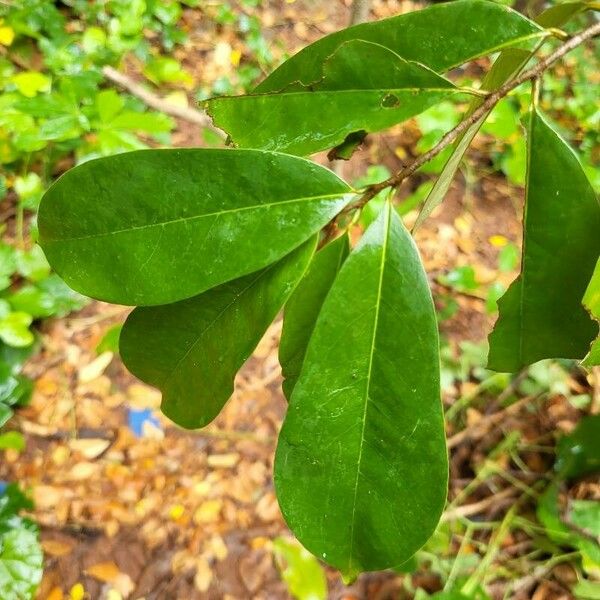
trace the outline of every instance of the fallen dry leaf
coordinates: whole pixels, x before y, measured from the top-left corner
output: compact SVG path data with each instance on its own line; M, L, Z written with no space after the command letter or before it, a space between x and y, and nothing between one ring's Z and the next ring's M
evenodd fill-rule
M107 351L101 354L90 363L79 369L78 378L80 383L85 383L90 382L102 375L112 360L114 355L112 352Z

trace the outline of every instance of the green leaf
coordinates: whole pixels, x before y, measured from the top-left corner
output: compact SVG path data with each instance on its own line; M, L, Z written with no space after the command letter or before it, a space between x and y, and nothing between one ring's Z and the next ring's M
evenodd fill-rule
M15 177L14 190L18 194L20 203L28 210L37 210L43 191L43 186L40 176L33 172L29 172L25 177Z
M141 113L130 111L125 111L115 117L111 122L111 127L132 131L138 131L153 134L165 133L171 131L175 124L174 120L162 113L150 112Z
M289 399L300 372L310 337L324 300L349 251L349 243L348 236L344 234L320 250L314 257L305 275L292 295L287 302L284 311L284 319L279 350L279 359L284 379L282 386L285 396Z
M17 517L22 510L33 510L33 504L27 495L24 494L17 484L11 483L6 488L0 496L0 534L4 534L7 530L7 526L13 517Z
M273 540L273 549L275 556L286 566L280 565L281 574L292 596L298 600L327 600L327 581L322 567L314 557L294 541L281 537Z
M425 8L421 10L374 22L361 24L330 34L305 48L279 67L256 88L256 93L267 93L280 91L290 84L297 82L307 85L320 80L323 62L344 42L357 39L373 42L386 47L407 60L416 61L438 72L450 69L481 55L488 54L506 46L520 44L531 38L543 35L542 29L515 11L484 0L459 0Z
M159 56L150 60L145 66L142 73L151 81L157 85L164 82L171 83L181 83L189 85L193 82L193 78L181 65L176 59L164 56Z
M39 215L40 242L52 266L71 287L86 295L111 302L134 305L164 304L193 296L222 283L258 270L283 257L318 231L350 201L350 188L331 171L305 160L289 156L252 150L180 149L140 151L87 162L66 173L44 194Z
M521 273L498 303L499 317L490 338L489 368L499 371L514 371L545 358L583 358L597 333L597 327L580 303L592 274L600 249L600 205L575 153L536 110L532 108L528 139L528 167L524 222L524 237Z
M9 531L0 536L0 597L4 600L22 600L26 598L33 598L42 577L43 567L43 554L36 534L24 528L18 528Z
M600 258L596 264L593 275L583 298L583 304L595 320L600 321ZM582 364L588 367L600 365L600 336L592 344L589 352L582 362Z
M25 71L16 74L11 77L12 82L20 93L29 98L32 98L41 92L46 92L50 91L51 79L47 76L39 72L33 71Z
M125 99L118 93L114 90L110 89L99 92L96 97L96 108L101 121L104 123L108 123L114 119L123 109L125 105Z
M600 582L591 581L585 580L581 580L575 584L572 590L574 597L580 600L600 600Z
M23 436L20 432L15 431L11 431L0 435L0 450L10 449L15 450L20 452L25 449L25 440Z
M600 415L590 415L583 418L571 433L562 437L557 445L557 459L555 468L562 478L575 478L600 471Z
M37 244L27 251L17 250L16 255L16 264L19 274L31 281L36 282L48 277L50 271L50 267L42 249Z
M4 403L0 402L0 427L4 426L12 417L14 413L12 409Z
M99 355L107 351L115 353L119 353L119 347L120 337L123 326L124 325L119 324L112 326L104 333L102 338L95 348L96 353Z
M306 155L341 144L351 133L379 131L409 118L458 91L451 82L418 63L405 60L391 50L375 43L359 40L351 40L340 45L324 64L321 80L307 87L292 85L281 93L216 98L207 101L205 105L215 124L229 134L235 144L239 146L284 151L291 154Z
M87 304L88 299L70 289L55 273L33 285L25 285L7 298L13 310L27 313L36 318L40 318L53 316L62 317L80 309Z
M11 277L16 270L16 252L14 248L0 241L0 290L6 289L11 283Z
M33 383L26 377L17 374L10 365L0 361L0 403L9 406L17 405L22 406L28 403L33 389Z
M26 313L20 312L11 312L0 318L0 340L9 345L15 347L25 347L31 345L34 341L34 334L28 329L32 322L32 316Z
M586 564L597 571L600 566L600 545L589 537L600 537L600 504L594 501L570 500L565 507L561 507L559 500L560 483L555 481L549 485L539 499L536 513L539 521L545 527L547 536L557 544L569 546L579 549L582 554L584 569L588 571Z
M439 358L437 324L430 290L416 247L393 208L388 204L345 262L327 296L313 332L280 435L275 464L275 483L280 506L288 525L303 545L317 556L342 571L347 580L366 570L381 570L402 564L424 544L436 527L446 499L448 466L439 383Z
M159 388L163 395L161 408L164 414L181 426L189 429L203 427L215 418L232 393L235 374L250 355L306 270L316 244L315 237L280 261L261 271L227 283L195 297L172 305L135 309L126 320L120 339L120 352L124 363L133 374L146 382Z
M426 200L418 217L413 227L413 231L417 229L432 212L443 200L452 182L466 151L477 133L490 114L489 112L468 128L456 143L441 172ZM527 63L534 53L514 48L508 48L502 52L482 82L482 89L489 90L497 89L510 78L519 72ZM582 2L567 2L553 6L544 11L536 18L536 22L543 27L559 27L565 23L573 16L586 8L586 4ZM466 116L470 115L484 100L475 97L472 101Z

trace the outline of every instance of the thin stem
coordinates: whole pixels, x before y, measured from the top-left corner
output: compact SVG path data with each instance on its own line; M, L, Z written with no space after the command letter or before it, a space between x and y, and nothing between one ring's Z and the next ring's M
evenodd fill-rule
M474 124L487 114L496 104L513 90L525 82L537 79L550 67L568 53L588 40L600 34L600 21L575 35L531 68L527 70L489 94L479 107L453 129L444 135L440 141L428 151L420 155L389 178L381 182L368 186L360 198L355 202L347 206L342 213L346 213L361 208L382 190L389 187L396 188L407 178L453 143Z

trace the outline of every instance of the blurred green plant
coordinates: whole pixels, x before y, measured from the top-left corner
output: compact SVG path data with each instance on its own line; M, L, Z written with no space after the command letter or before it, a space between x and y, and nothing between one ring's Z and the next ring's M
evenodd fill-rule
M42 577L43 555L38 540L39 531L36 524L28 518L22 517L20 513L24 510L32 510L33 504L14 483L0 489L0 597L4 600L21 600L33 597Z
M327 596L327 583L324 570L316 558L294 540L280 537L273 540L273 550L282 578L285 582L291 595L298 600L325 600Z

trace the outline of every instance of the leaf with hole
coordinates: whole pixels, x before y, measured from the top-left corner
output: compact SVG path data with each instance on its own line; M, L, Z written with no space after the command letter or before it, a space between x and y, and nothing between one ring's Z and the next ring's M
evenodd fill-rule
M163 395L161 411L179 425L190 429L202 427L214 419L233 392L233 383L236 373L250 355L306 270L315 248L315 237L280 261L258 272L222 285L197 296L171 305L137 308L130 314L121 332L120 341L120 355L130 371L144 381L159 388Z
M575 153L536 109L532 109L529 126L527 185L524 215L524 231L521 273L498 303L499 317L490 338L489 368L499 371L514 371L545 358L583 358L599 330L581 303L600 251L600 205Z
M40 242L52 266L71 287L85 295L111 302L134 305L165 304L194 296L215 286L261 269L283 257L318 231L349 202L350 188L329 170L299 158L255 150L181 149L138 151L84 163L62 176L45 194L39 213Z
M406 60L416 61L436 71L448 70L476 57L494 52L506 46L527 44L528 40L546 35L542 28L511 9L485 0L459 0L430 6L424 9L373 22L360 24L331 34L308 46L285 62L256 87L255 93L267 93L278 92L296 82L307 85L317 82L322 77L322 66L341 44L350 40L365 40L385 46Z
M446 497L448 466L439 383L439 355L436 317L428 282L413 241L394 210L388 204L346 260L326 297L310 340L298 382L295 387L280 436L275 460L275 483L280 506L288 525L305 547L350 578L362 571L383 569L400 565L425 543L437 525Z
M283 151L291 154L306 155L341 144L350 135L356 132L367 133L382 130L405 120L425 110L437 102L460 92L452 83L421 64L405 60L391 50L376 43L352 39L340 45L324 64L322 78L310 86L292 85L280 93L215 98L206 102L206 107L216 125L227 132L237 146Z

